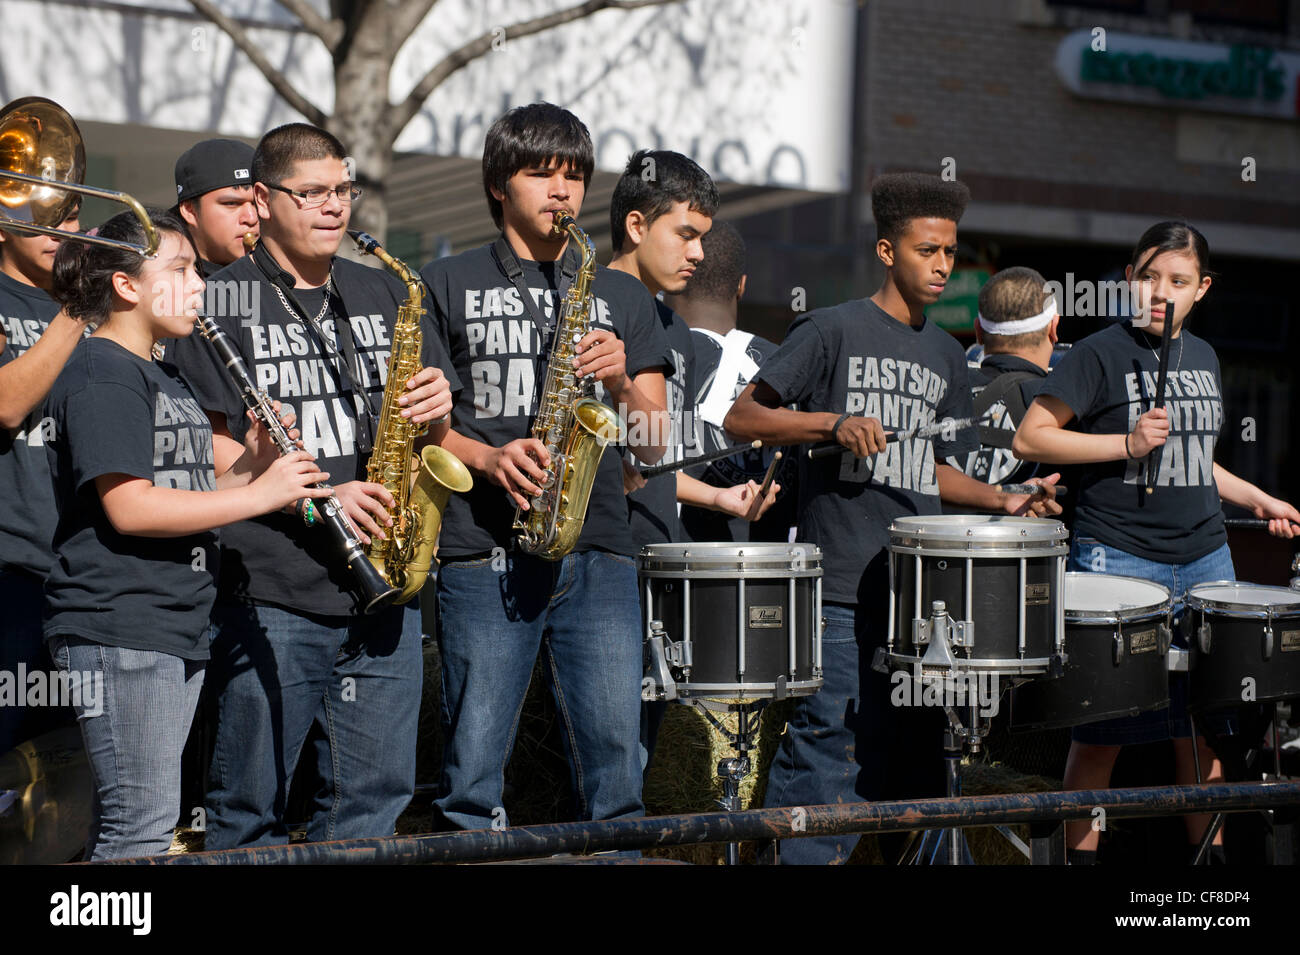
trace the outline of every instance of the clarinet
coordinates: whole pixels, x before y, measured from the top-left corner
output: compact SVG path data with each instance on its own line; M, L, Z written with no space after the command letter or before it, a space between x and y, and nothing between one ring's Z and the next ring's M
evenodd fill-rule
M345 515L340 501L332 493L319 507L323 525L329 532L335 547L342 552L360 590L363 612L369 614L388 606L399 594L399 589L390 585L369 560L362 544ZM197 329L211 345L230 374L246 406L265 426L283 457L299 450L273 409L271 401L265 391L257 389L242 358L235 349L228 336L211 318L200 316L197 321Z

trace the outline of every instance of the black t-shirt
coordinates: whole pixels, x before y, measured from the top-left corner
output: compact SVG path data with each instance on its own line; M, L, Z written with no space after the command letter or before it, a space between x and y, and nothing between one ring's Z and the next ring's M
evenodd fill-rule
M0 428L0 485L4 490L0 500L0 567L23 570L43 577L48 573L51 562L51 540L54 529L54 501L44 444L53 436L53 422L38 403L16 432ZM0 366L8 364L33 345L59 310L59 305L42 289L25 285L0 271L0 329L7 338L0 355Z
M777 450L784 451L773 480L782 486L772 507L756 522L698 507L683 505L680 517L688 539L696 541L788 541L789 528L795 524L795 477L798 466L791 449L766 447L749 450L703 465L693 465L685 473L715 487L731 487L752 480L761 485ZM737 443L720 427L723 417L760 367L779 347L766 339L733 329L726 337L701 329L691 330L695 349L697 393L696 434L699 454L706 455ZM732 348L725 368L721 368L725 348Z
M211 425L181 373L172 364L144 360L109 339L92 337L78 344L47 398L46 411L53 418L55 437L46 444L57 507L57 522L53 539L54 563L46 582L45 636L72 634L106 645L163 652L197 661L208 657L205 629L215 595L219 556L215 532L165 538L120 535L108 520L95 485L97 476L116 473L150 480L155 486L198 491L216 490Z
M665 333L672 359L673 372L666 379L666 396L671 425L667 451L657 464L667 464L679 461L688 453L694 453L692 423L694 418L695 360L691 331L683 319L660 301L654 300L656 314ZM629 524L633 538L638 548L647 544L675 542L683 538L676 496L676 472L670 472L647 479L646 486L628 495ZM632 462L640 465L633 453Z
M232 294L207 298L207 302L250 304L257 313L240 315L237 309L222 307L214 319L231 338L257 384L286 411L294 411L304 448L313 454L333 485L365 479L368 454L359 451L358 430L371 428L351 381L366 391L377 419L381 408L391 349L391 333L398 306L406 302L406 288L389 273L340 259L333 261L333 294L320 324L330 347L324 347L317 331L289 312L251 255L228 265L211 280ZM297 515L276 512L230 526L222 533L223 565L220 588L223 599L248 600L306 613L346 615L358 613L351 574L322 526L307 527ZM168 351L191 382L205 410L223 414L234 438L242 440L249 424L239 392L209 343L196 333L175 343ZM422 323L422 364L442 369L454 389L460 385L427 318ZM357 357L350 378L343 371L345 344L335 332L340 308L347 314ZM325 299L323 288L292 290L308 317L320 315Z
M1023 413L1040 389L1048 371L1029 360L1009 354L993 354L986 357L978 368L969 371L973 400L978 407L980 393L1005 375L1030 375L1034 376L1009 385L1019 392L1019 400L1008 400L1008 394L994 400L975 423L1002 433L1009 444L1021 421ZM1037 462L1020 461L1008 447L996 447L983 444L977 450L961 457L952 457L946 462L971 477L988 484L1022 483L1039 474L1040 466Z
M1169 563L1186 563L1212 552L1226 542L1221 503L1213 474L1214 451L1224 414L1219 363L1211 345L1185 331L1171 343L1166 398L1170 427L1169 441L1157 452L1159 463L1155 492L1146 494L1145 458L1097 463L1080 468L1075 533L1151 560ZM1093 434L1120 434L1130 432L1140 416L1152 407L1157 377L1159 340L1125 322L1109 327L1075 344L1045 381L1040 393L1061 399L1074 413L1076 430Z
M447 346L454 367L464 387L457 396L452 425L460 434L496 448L531 435L531 423L547 365L540 332L515 287L498 265L489 245L428 263L421 272L432 292L434 321ZM648 369L672 370L672 358L648 292L637 279L625 273L598 266L592 286L591 327L610 329L624 341L627 373L630 377ZM487 553L495 547L512 547L515 506L500 486L479 479L467 495L453 495L445 512L440 541L440 558L454 558ZM624 448L611 445L603 454L593 486L583 529L575 550L599 549L630 556L638 551L628 531L628 507L623 489L621 457ZM520 260L522 279L551 329L558 314L556 264Z
M964 352L954 338L927 320L918 329L894 319L867 298L808 313L795 322L777 353L762 366L756 377L773 388L782 402L797 402L802 411L844 413L877 418L889 432L972 415ZM890 521L900 516L940 512L936 466L947 456L968 452L978 445L973 427L930 438L891 442L883 453L859 460L846 450L839 456L811 461L800 455L798 540L818 544L824 552L823 596L829 602L854 603L879 596Z

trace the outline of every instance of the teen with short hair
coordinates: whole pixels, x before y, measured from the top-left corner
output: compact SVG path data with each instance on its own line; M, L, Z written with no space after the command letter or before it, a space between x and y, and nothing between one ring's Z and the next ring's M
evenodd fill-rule
M422 679L418 600L364 616L346 563L303 501L291 511L240 522L223 533L223 571L214 612L213 657L208 679L217 702L217 726L208 787L206 845L208 849L288 842L284 807L295 768L313 726L326 740L317 763L325 783L315 798L307 830L310 840L389 835L413 792L416 734ZM364 543L391 525L392 498L382 485L364 480L383 396L397 308L406 302L406 288L390 274L336 257L360 191L350 179L343 145L328 132L306 124L287 124L265 134L251 166L262 237L255 251L217 273L212 280L247 287L256 314L211 316L229 335L255 379L272 397L296 412L304 445L338 481L333 490ZM242 438L246 426L240 395L208 343L190 338L177 343L176 356L212 420L217 443ZM423 369L404 384L403 416L432 427L419 443L438 440L447 425L436 422L450 411L452 383L439 368L450 368L433 328L423 329Z
M657 297L685 290L703 259L703 239L708 234L719 203L716 187L706 172L687 156L666 150L641 150L631 155L611 197L610 220L615 253L609 268L635 276L655 298L654 305L673 357L673 369L667 380L667 399L672 431L663 463L681 460L694 442L694 425L699 413L695 404L694 347L689 326ZM752 481L713 488L682 470L644 480L637 471L639 464L634 454L624 458L625 487L633 488L628 495L629 521L638 545L676 541L683 537L677 504L696 506L745 520L760 485ZM781 488L773 486L759 512L764 512Z
M252 185L253 147L240 141L228 139L211 139L197 143L178 158L175 167L177 211L187 225L199 255L201 271L207 277L244 255L246 250L244 242L246 234L258 235L259 221Z
M1027 409L1049 373L1060 317L1057 305L1042 275L1029 267L1011 267L995 273L979 291L976 340L985 350L980 366L970 372L975 416L980 438L980 449L961 459L953 458L948 462L971 477L990 484L1023 483L1037 474L1039 463L1022 461L1011 452L1012 439Z
M777 344L737 328L737 310L746 285L744 242L733 224L716 220L701 240L703 257L691 278L679 292L665 293L664 302L690 326L695 365L694 386L696 454L710 454L737 443L721 428L723 417L762 363L778 350ZM754 541L787 542L795 519L792 483L798 464L787 448L775 473L773 502L754 521L682 501L680 516L685 538L696 541ZM756 450L746 449L730 457L687 468L684 473L712 487L725 488L763 482L777 448L765 447Z
M471 829L498 825L506 818L502 790L518 717L539 650L565 727L579 818L607 819L642 815L639 725L642 654L635 546L629 530L621 471L623 448L607 447L599 463L581 536L572 552L554 562L515 549L514 512L538 492L550 455L530 433L561 302L578 268L576 248L552 231L554 210L578 216L594 165L593 147L586 128L571 112L540 102L510 110L489 128L484 148L483 176L488 205L503 234L495 243L430 263L421 271L432 292L434 314L464 389L457 394L452 429L442 443L479 477L470 493L451 498L442 527L438 584L445 743L442 794L435 804L444 826ZM632 276L598 266L592 284L591 329L577 346L576 372L595 380L629 425L627 447L647 462L664 454L661 419L665 411L664 373L674 365L648 293Z
M935 793L942 789L941 715L891 708L888 676L870 670L874 648L884 646L888 600L888 526L897 516L939 513L941 498L970 506L999 505L1009 513L1043 506L1024 496L1002 496L942 463L947 456L969 452L977 445L972 428L961 428L935 438L886 443L885 433L972 415L964 352L953 337L925 319L924 309L938 300L955 263L957 224L970 197L965 185L914 172L881 176L871 189L878 233L876 253L888 271L881 287L872 297L810 312L796 319L779 350L765 363L724 418L728 432L782 446L835 440L849 452L830 459L800 462L798 540L816 544L823 550L823 687L817 694L799 698L768 779L767 806L807 805ZM786 863L845 863L858 839L855 835L790 840L781 847Z

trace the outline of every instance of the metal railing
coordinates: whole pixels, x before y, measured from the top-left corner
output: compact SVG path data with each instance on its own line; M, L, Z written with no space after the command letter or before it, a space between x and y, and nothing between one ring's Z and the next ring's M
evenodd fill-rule
M1300 780L955 797L658 816L593 822L577 822L421 835L396 836L215 851L114 861L118 864L439 864L534 859L557 855L640 850L707 843L760 842L819 836L1031 824L1035 829L1031 861L1041 863L1063 862L1064 844L1061 825L1065 820L1092 818L1099 807L1111 819L1134 819L1194 813L1300 809ZM1287 831L1286 847L1291 845L1295 812L1279 814L1278 825Z

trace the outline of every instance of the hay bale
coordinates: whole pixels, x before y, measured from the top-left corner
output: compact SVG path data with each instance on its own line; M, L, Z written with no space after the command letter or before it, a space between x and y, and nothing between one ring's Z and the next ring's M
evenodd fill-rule
M667 709L659 734L654 760L647 775L643 796L648 814L655 815L718 811L725 789L716 772L719 762L736 754L724 735L693 706L671 705ZM756 745L750 752L751 770L741 784L740 794L742 809L759 808L763 805L768 770L793 703L788 700L768 705L760 718ZM721 864L726 858L723 844L707 844L650 850L647 855L702 864ZM733 713L714 713L730 734L737 730L737 715ZM741 860L753 861L753 846L744 846Z

